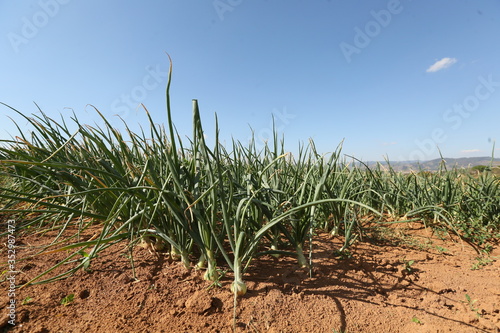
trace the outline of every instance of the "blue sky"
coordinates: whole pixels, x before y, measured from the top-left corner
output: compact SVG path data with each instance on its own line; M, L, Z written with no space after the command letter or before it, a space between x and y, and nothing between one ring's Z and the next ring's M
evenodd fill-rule
M445 157L491 156L493 141L500 139L500 1L429 1L393 0L387 1L291 0L127 1L28 0L0 2L0 101L28 114L37 112L35 102L50 116L58 120L61 114L68 119L72 109L85 124L102 123L90 104L96 107L118 128L123 128L118 113L134 131L147 124L144 113L138 106L143 102L157 123L166 123L165 96L169 53L173 61L173 77L171 93L174 122L182 136L191 134L191 100L198 99L208 140L214 137L214 113L218 116L221 138L228 142L233 138L247 143L252 128L259 143L269 138L273 114L278 131L284 135L287 149L293 152L312 137L320 153L332 152L343 139L343 152L364 160L428 160L439 156L437 145ZM14 117L22 129L30 130L25 122L2 105L0 115L0 138L7 139L18 133L8 117ZM500 155L498 143L495 156Z

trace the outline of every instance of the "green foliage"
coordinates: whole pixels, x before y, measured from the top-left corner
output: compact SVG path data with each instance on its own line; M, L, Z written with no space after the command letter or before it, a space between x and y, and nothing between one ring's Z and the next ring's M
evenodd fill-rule
M481 317L481 313L479 308L478 308L474 305L477 301L478 300L474 300L467 294L465 294L466 301L464 303L468 304L469 307L471 311L475 312L477 317Z
M29 297L26 297L22 300L21 305L26 305L32 302L33 300L33 298L28 296Z
M491 171L491 168L488 166L482 165L479 165L472 167L471 170L476 171L481 173L487 171Z
M70 294L66 296L62 299L61 298L60 304L64 306L67 306L71 304L74 300L74 294Z
M403 265L403 268L406 273L410 274L414 272L414 268L411 266L414 264L414 260L406 260L404 257L401 261Z
M444 248L440 246L436 246L436 248L439 252L440 253L444 253L448 252L448 249Z
M488 256L479 256L475 258L475 262L472 264L471 269L472 270L478 270L488 265L494 261L493 259Z

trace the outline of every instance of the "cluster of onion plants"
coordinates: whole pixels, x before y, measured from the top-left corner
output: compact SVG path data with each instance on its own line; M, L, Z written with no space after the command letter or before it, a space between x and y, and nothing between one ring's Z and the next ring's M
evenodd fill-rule
M480 244L489 238L498 236L500 229L500 179L491 172L483 172L477 176L471 175L470 170L456 168L448 169L444 160L437 171L432 172L419 169L408 173L396 172L389 163L384 168L380 165L373 169L365 168L363 172L365 176L364 183L370 190L368 193L370 198L362 201L378 209L394 220L418 219L428 226L449 229L461 237Z
M144 106L149 122L149 130L135 133L126 126L124 134L114 128L99 111L95 110L102 120L102 127L82 124L74 114L69 127L65 118L58 121L50 118L41 111L30 117L4 104L8 108L24 117L33 129L27 135L19 128L19 136L0 142L0 160L2 176L10 181L3 183L0 193L4 212L31 215L23 223L36 229L54 229L59 232L52 242L50 251L69 251L68 256L54 267L31 281L46 282L65 277L81 268L89 269L91 260L101 251L120 241L128 241L131 255L133 246L142 241L158 246L165 243L171 257L179 260L188 269L194 267L205 269L204 279L215 281L219 279L218 265L223 262L235 273L232 287L235 297L246 293L244 273L252 259L264 254L295 256L300 267L311 267L313 262L313 237L320 230L345 238L341 251L345 250L362 234L364 218L399 220L417 219L431 225L443 225L464 237L475 238L473 226L480 225L484 230L498 232L500 228L500 187L498 178L490 174L473 177L457 169L447 170L445 165L436 173L416 172L405 174L381 167L369 168L341 158L341 143L334 152L324 155L318 154L313 141L300 146L296 156L286 151L284 142L275 131L270 144L259 150L253 140L246 145L234 140L228 147L219 142L219 130L216 118L215 141L210 148L205 139L198 103L193 99L193 132L189 139L181 140L173 125L169 94L170 78L167 87L167 126L157 125ZM80 232L96 222L102 225L100 234L95 240L80 241ZM64 265L69 268L58 274L40 281L43 276ZM66 236L75 226L78 231Z
M1 154L2 174L11 180L9 186L2 189L0 196L7 201L3 208L3 212L36 214L34 219L26 219L25 226L34 225L39 229L55 229L59 231L51 244L53 251L70 251L69 255L54 268L35 278L32 282L51 272L55 268L68 264L70 268L41 282L52 281L66 276L81 268L89 268L90 262L101 251L119 241L128 240L131 248L142 240L168 244L172 258L179 258L187 269L196 266L206 269L205 279L218 280L217 259L223 259L234 274L232 289L236 295L243 295L247 289L242 277L251 260L257 255L265 253L295 255L301 267L310 266L305 257L303 248L306 241L310 242L319 217L325 215L324 208L345 200L329 196L326 184L339 153L333 154L327 159L316 152L313 143L301 150L297 158L285 152L283 141L278 142L276 133L273 146L257 151L254 141L247 146L235 141L229 149L219 143L217 127L214 147L208 147L205 141L197 101L193 100L193 134L188 143L183 142L175 132L168 106L168 128L156 125L150 116L150 132L138 134L126 128L126 136L119 132L96 110L103 120L103 127L83 125L74 114L71 120L77 131L70 132L65 119L58 122L48 117L41 111L32 117L24 116L33 128L27 136L19 128L20 136L2 141ZM99 238L89 241L78 241L81 231L94 223L102 223ZM75 225L79 230L68 238L62 236ZM284 243L292 245L292 249L279 249ZM351 204L364 205L350 200Z

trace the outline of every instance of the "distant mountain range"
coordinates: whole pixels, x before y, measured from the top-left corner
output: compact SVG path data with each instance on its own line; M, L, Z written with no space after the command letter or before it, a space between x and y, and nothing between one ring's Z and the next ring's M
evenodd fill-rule
M441 158L427 161L407 161L395 162L389 161L390 164L395 171L405 172L422 170L431 171L438 171L442 160ZM450 169L455 167L460 168L468 168L479 165L484 165L489 166L492 160L491 157L465 157L461 158L444 158L447 168ZM376 167L377 163L380 163L382 167L387 167L387 161L370 161L368 162L363 162L371 168ZM495 158L493 161L493 166L500 166L500 158Z

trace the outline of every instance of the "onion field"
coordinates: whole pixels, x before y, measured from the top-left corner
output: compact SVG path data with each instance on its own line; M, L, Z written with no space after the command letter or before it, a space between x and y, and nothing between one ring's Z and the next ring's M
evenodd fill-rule
M75 115L59 121L49 118L42 112L29 116L3 103L9 110L22 116L30 123L30 133L19 130L17 137L1 140L0 159L2 212L19 217L20 227L28 232L53 229L60 231L48 251L66 251L67 257L53 268L64 268L63 273L51 274L54 270L47 271L27 283L32 284L52 281L66 277L81 269L88 269L101 251L117 243L128 244L130 251L137 245L147 246L154 251L164 251L190 269L204 269L204 279L217 282L224 268L233 272L232 291L236 298L246 293L245 272L250 263L257 266L261 255L290 256L296 258L298 266L312 271L315 250L311 243L318 232L327 231L344 242L338 253L346 252L352 244L363 237L366 224L407 223L421 223L430 228L447 232L478 248L500 234L500 179L491 172L472 174L466 170L447 169L445 163L438 172L415 171L410 173L397 172L390 167L368 167L361 162L342 156L342 143L332 153L320 154L312 141L300 146L296 155L286 151L284 141L276 132L263 149L257 149L256 142L244 143L234 141L228 145L219 143L217 124L215 142L211 147L205 140L198 102L193 100L193 131L190 139L181 139L173 124L169 93L167 88L167 126L158 126L144 107L150 121L148 129L136 134L127 128L123 133L113 128L99 110L95 110L105 124L101 127L82 124ZM92 225L100 225L100 234L94 239L81 242L76 231L68 238L66 230L83 230Z

